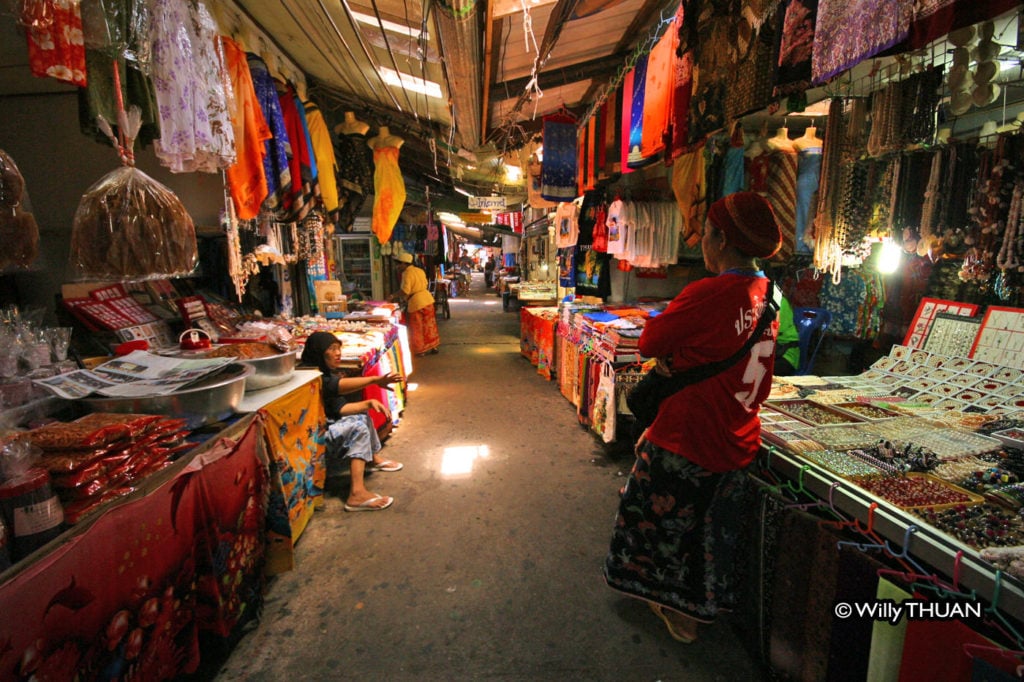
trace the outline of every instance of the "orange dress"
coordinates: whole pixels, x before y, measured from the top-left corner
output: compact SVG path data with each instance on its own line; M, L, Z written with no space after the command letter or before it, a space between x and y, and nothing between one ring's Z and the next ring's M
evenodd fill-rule
M238 44L229 38L221 36L226 65L234 94L234 108L230 114L235 133L236 162L225 170L230 192L237 216L242 220L249 220L256 217L264 200L269 192L263 161L266 151L265 140L270 139L272 135L256 95L245 52Z
M399 147L379 147L373 150L374 169L374 200L372 218L372 230L381 244L388 242L406 200L406 190L398 163Z

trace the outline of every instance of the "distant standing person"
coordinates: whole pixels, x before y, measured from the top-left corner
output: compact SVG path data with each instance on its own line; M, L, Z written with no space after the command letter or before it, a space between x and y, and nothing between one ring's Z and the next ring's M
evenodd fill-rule
M434 299L428 289L428 283L425 271L413 264L413 255L404 251L396 257L398 270L401 276L400 290L393 295L391 299L404 301L406 306L406 315L411 351L416 355L423 355L427 353L437 353L440 345L440 341L435 312Z
M495 258L489 258L484 267L485 281L485 285L488 289L494 285L495 262Z

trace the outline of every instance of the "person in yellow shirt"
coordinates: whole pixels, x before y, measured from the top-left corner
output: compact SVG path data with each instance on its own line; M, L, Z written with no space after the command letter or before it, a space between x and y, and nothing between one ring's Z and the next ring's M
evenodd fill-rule
M411 351L416 355L438 352L440 341L435 312L434 299L428 288L428 282L425 271L414 264L412 254L403 251L395 257L401 278L400 289L392 296L392 300L398 300L404 303L406 310L406 320Z

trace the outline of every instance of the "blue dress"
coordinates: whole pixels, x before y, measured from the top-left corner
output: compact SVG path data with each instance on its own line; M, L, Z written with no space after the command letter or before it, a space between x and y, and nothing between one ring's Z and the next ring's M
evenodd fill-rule
M822 159L822 147L808 147L798 152L798 161L796 195L796 219L795 223L796 235L796 253L810 253L810 249L804 242L804 238L810 213L811 203L819 185Z

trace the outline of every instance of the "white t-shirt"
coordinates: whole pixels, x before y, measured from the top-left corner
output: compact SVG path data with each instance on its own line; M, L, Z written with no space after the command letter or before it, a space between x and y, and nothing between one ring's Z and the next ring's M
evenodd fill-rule
M606 225L608 232L608 236L607 253L614 256L618 256L622 254L625 246L625 226L623 220L623 203L621 199L617 199L609 205L607 212Z
M579 208L574 202L561 202L558 206L555 217L556 241L556 247L561 248L575 246L578 240L578 224Z

